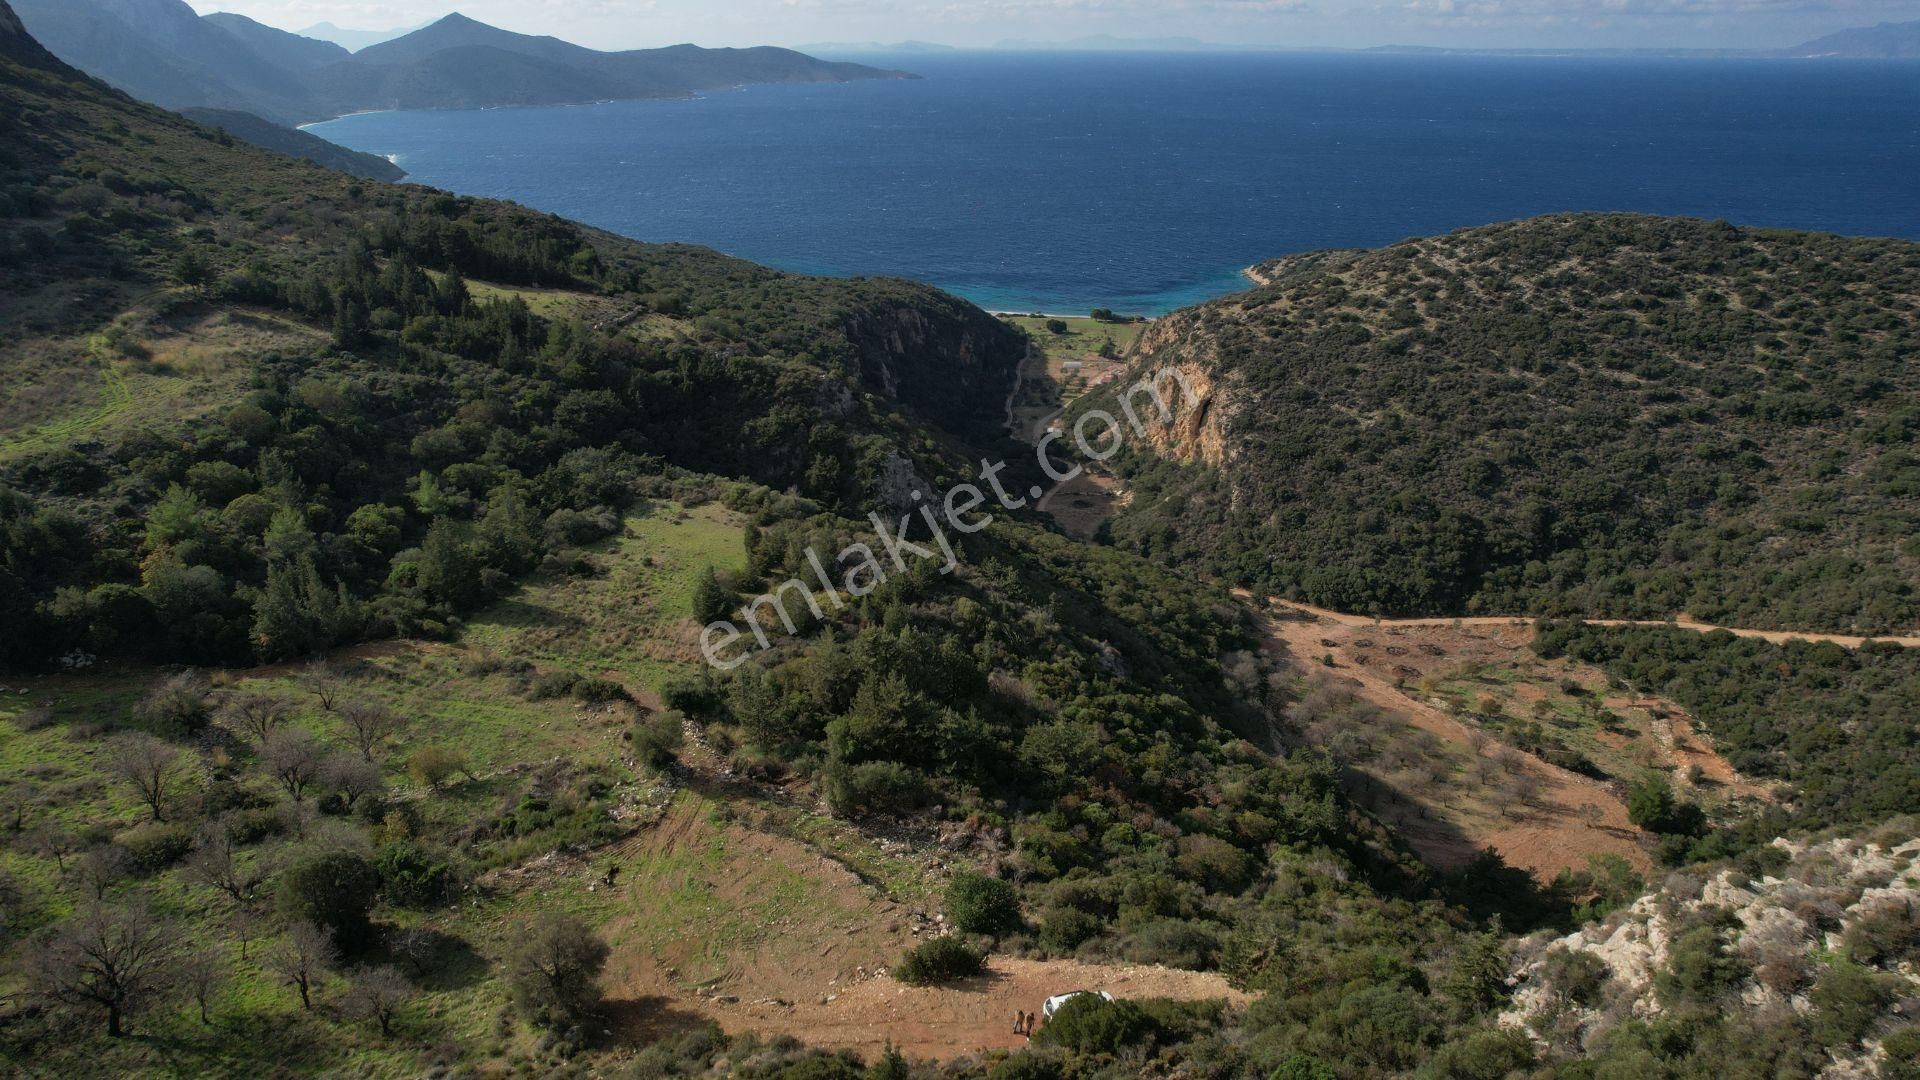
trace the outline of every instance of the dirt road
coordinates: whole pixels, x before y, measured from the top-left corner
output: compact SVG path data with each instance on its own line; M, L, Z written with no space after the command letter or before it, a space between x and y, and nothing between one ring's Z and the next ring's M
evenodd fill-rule
M1920 649L1920 636L1858 636L1817 632L1762 630L1728 627L1691 620L1683 616L1672 620L1636 620L1570 617L1592 625L1614 626L1664 627L1700 632L1724 631L1738 637L1761 639L1777 644L1795 640L1832 643L1848 648L1858 648L1868 640ZM1526 616L1403 618L1377 620L1368 616L1333 611L1297 601L1273 597L1271 603L1288 607L1350 627L1382 627L1461 626L1490 627L1532 623L1534 618ZM1245 591L1236 590L1236 595L1249 596Z

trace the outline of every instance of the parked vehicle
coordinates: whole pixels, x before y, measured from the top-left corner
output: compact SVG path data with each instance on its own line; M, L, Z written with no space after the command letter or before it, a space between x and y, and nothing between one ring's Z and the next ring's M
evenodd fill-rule
M1084 995L1093 994L1110 1003L1115 999L1111 994L1104 991L1096 991L1076 990L1050 997L1044 1002L1042 1011L1045 1018L1050 1020L1061 1006L1073 998Z

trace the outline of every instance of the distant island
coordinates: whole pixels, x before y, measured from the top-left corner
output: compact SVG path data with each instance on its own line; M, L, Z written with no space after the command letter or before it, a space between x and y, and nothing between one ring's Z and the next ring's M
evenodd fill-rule
M607 100L681 97L744 85L912 78L907 73L820 59L784 48L708 49L690 45L606 53L552 38L511 33L454 13L420 29L352 51L335 42L292 34L228 12L201 17L182 0L21 0L16 8L27 29L60 59L139 98L173 109L206 108L245 112L283 126L295 126L361 111L404 109L465 109L586 103Z
M1812 40L1787 51L1788 55L1801 58L1920 59L1920 20L1898 23L1882 23L1872 27L1851 29Z
M1194 53L1333 53L1358 52L1383 54L1538 57L1722 59L1920 59L1920 20L1844 30L1786 48L1760 49L1655 47L1612 48L1566 47L1496 47L1389 44L1359 49L1302 46L1280 43L1226 43L1190 37L1133 38L1102 34L1059 40L1004 39L979 49L987 51L1036 52ZM955 46L909 41L890 45L878 43L837 43L800 46L803 51L827 54L887 54L959 52Z
M799 51L814 55L873 54L939 54L959 51L956 47L937 43L911 40L892 43L872 42L832 42L807 44L798 46Z

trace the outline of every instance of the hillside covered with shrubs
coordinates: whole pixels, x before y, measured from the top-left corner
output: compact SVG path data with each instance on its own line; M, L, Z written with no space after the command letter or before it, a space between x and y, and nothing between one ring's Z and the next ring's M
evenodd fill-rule
M1269 285L1162 319L1141 341L1134 374L1185 364L1206 398L1111 461L1135 492L1111 530L1119 545L1334 609L1387 615L1494 614L1660 618L1679 613L1722 625L1886 633L1920 626L1920 461L1914 455L1920 387L1920 245L1620 214L1539 218L1361 251L1295 256L1259 268ZM1110 394L1089 396L1075 410L1117 409Z

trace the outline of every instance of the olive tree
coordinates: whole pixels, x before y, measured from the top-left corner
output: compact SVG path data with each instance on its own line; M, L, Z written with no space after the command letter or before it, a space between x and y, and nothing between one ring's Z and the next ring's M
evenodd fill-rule
M119 737L114 743L107 758L107 767L113 774L133 787L141 800L148 808L154 821L163 820L165 805L183 776L180 751L166 742L147 734L133 734Z
M507 973L515 1000L528 1018L555 1026L569 1026L591 1015L601 1002L600 976L611 950L585 923L567 914L543 913L508 957Z
M332 932L306 920L298 920L291 925L286 935L269 948L265 956L266 967L281 977L298 992L303 1009L312 1010L312 993L337 966L338 956Z
M111 907L96 904L57 928L29 954L28 970L33 988L46 1001L104 1013L108 1036L124 1036L126 1019L162 996L169 986L170 967L178 942L177 930L143 905Z

